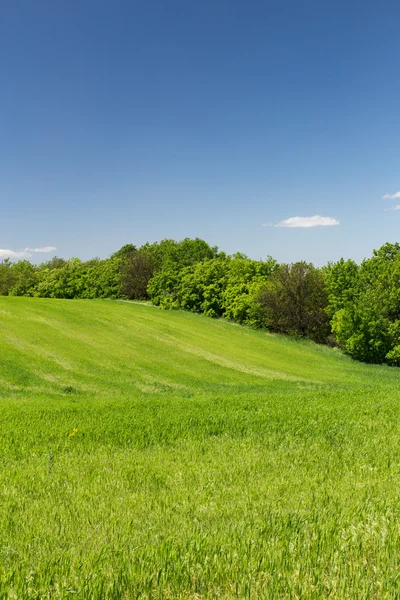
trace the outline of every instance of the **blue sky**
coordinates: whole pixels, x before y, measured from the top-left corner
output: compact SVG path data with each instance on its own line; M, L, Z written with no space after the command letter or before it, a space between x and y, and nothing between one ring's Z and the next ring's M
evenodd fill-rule
M228 252L241 251L256 259L271 255L281 261L309 260L319 264L345 256L359 260L387 241L400 241L400 193L400 111L400 47L398 42L399 2L264 0L106 0L4 0L0 7L0 256L31 254L32 260L41 261L51 256L105 257L126 243L140 244L165 238L200 237Z

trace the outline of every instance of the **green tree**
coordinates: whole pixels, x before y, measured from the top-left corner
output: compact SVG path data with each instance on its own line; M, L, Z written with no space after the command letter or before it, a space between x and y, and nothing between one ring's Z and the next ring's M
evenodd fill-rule
M359 292L359 267L352 259L345 261L342 259L335 263L330 263L324 268L325 280L328 297L327 313L329 318L332 319L333 315L339 310L355 302Z
M10 290L15 285L16 281L16 275L14 270L12 269L13 265L10 259L6 258L4 261L0 262L0 295L8 295Z
M349 291L350 299L342 303L335 300L338 309L333 315L331 323L333 333L344 350L355 359L373 363L387 362L391 364L400 364L400 245L387 243L379 249L374 251L372 257L363 261L359 268L357 276L354 280L354 289Z

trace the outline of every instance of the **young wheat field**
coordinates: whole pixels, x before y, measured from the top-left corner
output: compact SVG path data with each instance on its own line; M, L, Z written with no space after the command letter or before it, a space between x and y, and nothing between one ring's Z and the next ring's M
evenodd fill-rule
M4 297L0 299L0 599L127 599L280 598L391 599L400 598L400 369L359 364L332 349L248 329L184 312L165 312L147 305L108 301L72 301Z

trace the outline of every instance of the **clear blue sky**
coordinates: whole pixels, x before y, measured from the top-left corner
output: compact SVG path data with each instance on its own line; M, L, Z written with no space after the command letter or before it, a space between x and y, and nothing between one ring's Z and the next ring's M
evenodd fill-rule
M269 254L282 261L309 260L319 264L345 256L359 260L386 241L400 241L400 210L391 210L400 203L400 198L381 198L400 191L400 5L398 1L339 0L334 2L286 0L106 0L3 0L0 7L0 249L14 252L51 246L59 256L105 257L126 243L198 236L228 252L242 251L256 259ZM318 216L338 221L340 225L307 227L284 227L286 219ZM37 262L48 258L50 254L29 252ZM288 224L303 225L311 222L297 219Z

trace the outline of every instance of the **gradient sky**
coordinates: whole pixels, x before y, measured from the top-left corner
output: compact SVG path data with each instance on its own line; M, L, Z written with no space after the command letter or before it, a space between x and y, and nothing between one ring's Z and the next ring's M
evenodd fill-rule
M241 251L256 259L271 255L281 261L307 260L319 264L345 256L359 260L387 241L400 241L400 210L389 210L400 204L400 197L384 198L400 191L400 2L353 0L331 2L300 0L120 0L2 0L0 12L0 250L30 253L35 261L47 260L51 253L66 257L105 257L126 243L198 236L228 252ZM335 225L303 227L319 223L318 216Z

